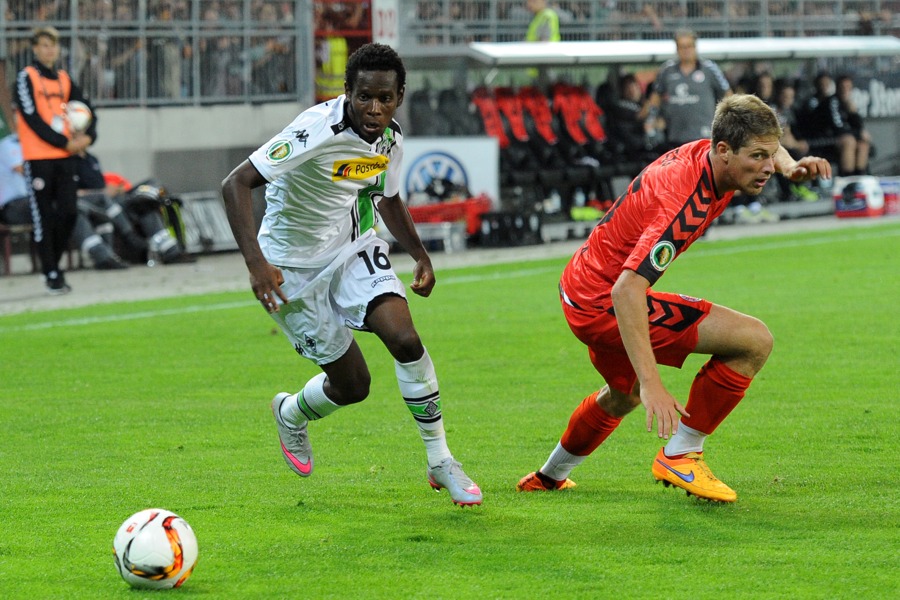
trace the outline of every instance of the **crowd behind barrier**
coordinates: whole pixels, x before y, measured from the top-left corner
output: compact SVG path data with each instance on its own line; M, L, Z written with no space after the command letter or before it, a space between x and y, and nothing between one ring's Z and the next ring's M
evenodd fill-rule
M306 47L311 44L311 12L308 3L252 0L2 0L0 22L3 43L0 54L6 61L7 80L31 61L30 32L36 25L52 25L62 33L62 65L77 79L96 106L148 106L234 102L260 102L297 99L311 93L311 68L297 58L307 56Z
M670 39L676 30L688 26L703 37L781 37L835 35L898 35L900 31L900 2L894 0L663 0L559 0L547 3L559 16L562 41L648 39ZM401 0L402 49L408 53L420 47L456 45L471 42L496 42L521 41L531 15L522 0Z
M302 100L313 96L314 4L340 4L329 0L0 0L0 57L5 59L8 80L30 60L30 31L38 24L52 25L62 32L63 65L81 84L97 106L146 106ZM726 37L849 35L900 35L900 0L685 0L663 1L627 0L562 0L548 3L559 15L561 40L671 39L676 30L687 25L703 38ZM406 59L438 51L462 56L469 41L522 41L532 15L521 0L399 0L398 49ZM363 8L362 26L372 22L370 0L351 0Z

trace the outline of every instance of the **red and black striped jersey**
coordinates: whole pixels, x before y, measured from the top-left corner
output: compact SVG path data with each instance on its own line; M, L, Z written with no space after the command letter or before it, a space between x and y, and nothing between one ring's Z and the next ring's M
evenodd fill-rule
M644 169L629 185L593 231L586 242L575 254L564 271L561 282L563 291L576 305L596 308L609 307L612 287L624 269L632 270L644 277L653 285L675 258L685 251L712 223L722 212L735 192L718 193L713 179L710 155L711 141L707 139L685 144L663 155Z

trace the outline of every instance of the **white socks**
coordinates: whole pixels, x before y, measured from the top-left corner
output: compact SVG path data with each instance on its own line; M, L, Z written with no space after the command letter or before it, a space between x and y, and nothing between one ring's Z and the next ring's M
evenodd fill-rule
M452 456L447 444L442 418L441 403L434 366L426 350L421 358L411 363L400 363L395 361L395 369L400 391L409 410L416 422L426 449L428 465L434 467ZM292 426L300 426L303 422L324 418L341 407L331 401L324 392L325 373L320 373L311 379L300 392L288 398L281 406L281 417L284 422Z
M395 362L395 370L401 394L409 410L417 424L426 449L428 465L434 467L452 456L447 445L445 432L443 426L440 395L434 366L426 349L421 359L408 363Z
M683 424L679 423L676 433L670 439L664 449L665 455L669 457L686 454L690 452L702 453L703 449L703 445L707 435Z
M563 481L567 479L572 470L583 462L587 456L577 456L566 451L559 441L557 445L552 452L543 467L541 467L540 472L548 477L557 481Z
M331 401L324 392L324 383L327 375L323 372L310 379L301 391L287 399L281 406L281 417L284 422L293 426L299 426L304 421L321 419L337 410L340 406Z

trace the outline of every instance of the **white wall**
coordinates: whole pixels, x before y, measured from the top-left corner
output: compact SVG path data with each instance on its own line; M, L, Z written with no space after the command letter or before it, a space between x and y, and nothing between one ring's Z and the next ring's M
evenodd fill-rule
M154 176L176 191L198 191L209 188L205 181L220 181L229 172L209 173L209 165L195 157L209 156L209 152L227 154L228 150L255 149L291 122L301 109L296 102L258 105L222 105L207 107L109 108L98 109L98 140L91 150L99 159L105 171L117 172L135 182ZM160 153L182 153L185 167L195 167L198 181L192 181L183 174L156 172L160 164ZM201 182L200 189L188 189Z

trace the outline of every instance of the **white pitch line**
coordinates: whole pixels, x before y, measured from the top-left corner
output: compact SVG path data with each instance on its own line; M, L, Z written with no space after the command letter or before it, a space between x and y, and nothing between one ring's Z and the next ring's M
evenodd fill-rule
M59 327L67 327L88 325L211 311L226 310L248 306L255 306L255 301L244 301L202 305L195 305L178 308L167 309L53 321L20 326L0 327L0 335L20 332L41 330ZM761 242L750 245L733 246L725 248L715 248L707 246L696 246L693 256L713 256L819 245L829 243L883 238L900 236L900 228L881 231L869 231L833 236L818 236L803 240L772 242ZM440 285L489 282L541 275L554 272L561 273L562 266L546 266L548 267L519 269L479 275L448 276L439 280ZM710 242L716 244L721 242Z

